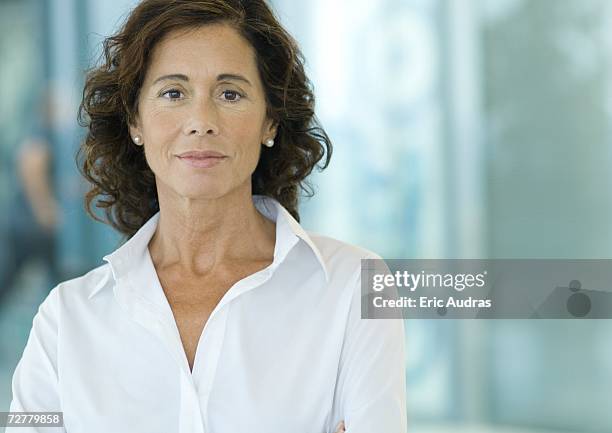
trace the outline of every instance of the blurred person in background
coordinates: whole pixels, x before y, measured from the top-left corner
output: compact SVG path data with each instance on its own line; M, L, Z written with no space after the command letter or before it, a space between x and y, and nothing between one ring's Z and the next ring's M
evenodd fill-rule
M17 148L15 159L15 191L6 209L5 221L8 225L1 230L3 238L0 247L0 307L6 301L22 270L32 260L41 260L48 274L48 283L55 285L61 279L55 250L56 240L56 230L60 217L60 209L53 187L53 156L50 140L53 101L49 90L44 90L37 107L38 111L32 119L33 126Z
M326 168L331 156L331 141L314 116L314 96L304 70L303 57L294 39L285 31L264 0L167 1L145 0L133 10L118 33L105 40L102 65L92 70L86 79L81 111L89 132L81 147L82 173L93 185L85 200L93 218L92 204L105 209L105 220L129 240L104 259L108 262L83 276L58 284L40 306L22 356L13 374L11 411L63 411L65 432L248 432L271 433L291 432L406 433L406 409L404 327L402 320L365 320L361 318L361 259L380 257L365 249L307 231L299 224L298 202L308 176L322 159Z

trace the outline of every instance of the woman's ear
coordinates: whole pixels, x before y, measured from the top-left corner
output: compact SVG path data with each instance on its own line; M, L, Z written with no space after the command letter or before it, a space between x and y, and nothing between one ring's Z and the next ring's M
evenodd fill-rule
M129 131L130 135L132 138L138 135L141 135L140 131L138 127L133 125L130 125L129 127Z
M139 120L137 116L133 119L133 121L128 124L130 136L133 138L138 135L142 136L142 133Z
M265 130L264 139L269 138L275 138L277 133L278 125L273 119L268 119L267 124Z

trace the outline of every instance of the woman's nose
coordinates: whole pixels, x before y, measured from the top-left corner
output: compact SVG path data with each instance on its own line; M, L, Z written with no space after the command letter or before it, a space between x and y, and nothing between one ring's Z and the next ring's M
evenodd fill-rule
M218 117L217 108L214 102L209 98L204 98L199 100L194 101L184 127L184 133L187 135L196 135L200 136L209 135L216 135L219 133L218 126Z

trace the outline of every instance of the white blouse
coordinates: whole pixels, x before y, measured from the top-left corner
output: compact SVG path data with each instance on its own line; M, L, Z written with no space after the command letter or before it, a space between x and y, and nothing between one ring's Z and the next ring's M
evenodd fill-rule
M158 224L159 212L147 221L132 238L104 259L107 263L80 277L56 285L40 306L22 356L13 375L11 411L63 411L64 427L8 427L6 433L46 432L93 433L332 433L340 420L345 420L346 433L406 433L405 343L403 321L390 319L361 320L360 295L360 258L380 258L367 250L305 231L283 206L273 199L255 195L255 207L277 225L273 264L233 284L211 313L199 340L191 373L174 317L159 281L147 246Z

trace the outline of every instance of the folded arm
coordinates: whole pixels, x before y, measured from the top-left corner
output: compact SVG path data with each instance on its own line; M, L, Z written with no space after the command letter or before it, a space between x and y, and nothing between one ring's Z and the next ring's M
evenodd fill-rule
M335 402L339 419L344 420L347 433L407 433L405 366L405 339L404 322L400 319L361 319L361 278L357 275L355 283L341 356Z

